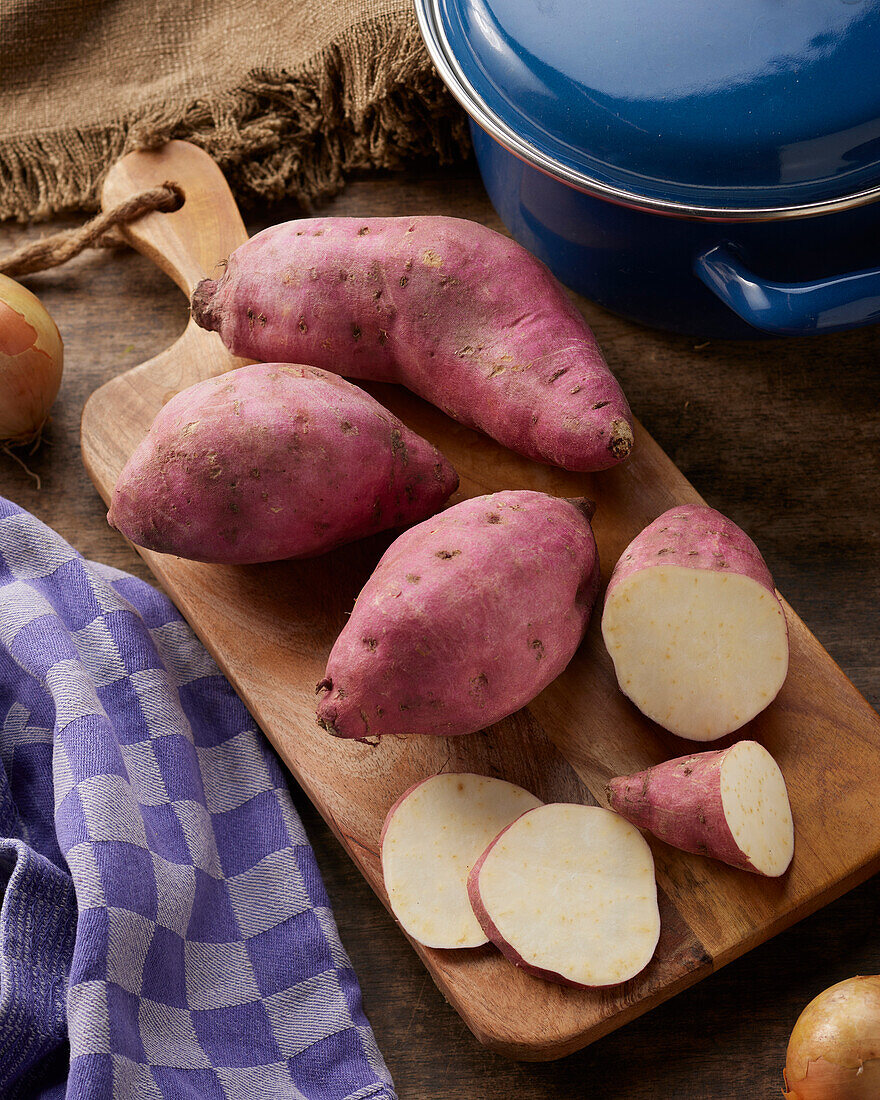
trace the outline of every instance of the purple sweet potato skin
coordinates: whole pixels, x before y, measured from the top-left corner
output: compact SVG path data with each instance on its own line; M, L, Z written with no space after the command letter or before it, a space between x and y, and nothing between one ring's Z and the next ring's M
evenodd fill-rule
M720 513L706 505L686 504L669 509L644 529L626 548L616 565L606 591L606 601L619 582L645 568L663 565L671 565L741 574L758 582L775 594L772 577L757 546L737 525Z
M734 746L725 749L703 752L666 761L640 772L611 779L605 789L610 808L639 828L646 830L672 846L691 853L711 857L743 870L759 873L735 841L724 815L721 790L721 770L725 758Z
M588 326L546 267L518 244L477 223L442 216L380 219L316 218L277 225L261 232L233 253L220 280L205 280L193 294L193 315L201 326L216 331L235 354L254 359L305 362L355 378L401 383L465 425L479 429L511 449L536 460L579 471L601 470L624 460L632 446L632 416L622 390L608 368Z
M350 541L390 527L408 525L434 513L457 487L458 475L441 454L360 389L337 376L309 366L286 364L253 364L211 378L180 392L161 409L148 434L120 472L107 520L140 547L201 561L242 564L316 555Z
M353 611L332 649L320 689L328 690L317 711L320 724L338 737L357 738L388 734L459 735L479 731L522 707L563 671L583 638L599 585L598 557L588 514L580 504L530 491L507 491L465 501L403 533L390 547L358 597Z

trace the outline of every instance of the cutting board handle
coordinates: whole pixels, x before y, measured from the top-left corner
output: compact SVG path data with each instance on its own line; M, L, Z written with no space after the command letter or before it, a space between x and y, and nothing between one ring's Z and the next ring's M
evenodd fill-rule
M198 281L212 273L219 262L247 239L247 232L227 182L213 159L197 146L183 141L171 141L155 151L136 151L121 158L109 171L102 190L102 207L106 210L139 193L167 182L174 182L183 190L185 201L179 210L170 213L152 212L121 230L127 241L173 279L189 298Z

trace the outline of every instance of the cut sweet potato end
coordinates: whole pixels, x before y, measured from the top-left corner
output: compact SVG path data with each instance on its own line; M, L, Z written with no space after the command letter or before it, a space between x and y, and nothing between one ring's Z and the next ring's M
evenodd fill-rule
M650 718L677 735L700 741L714 740L741 727L772 702L784 682L788 667L788 637L784 612L778 599L766 586L741 574L671 565L648 567L623 579L608 593L601 628L622 691Z
M721 769L720 782L722 806L726 822L734 840L757 872L774 878L784 873L790 864L794 850L794 826L785 781L779 767L766 749L755 741L743 741L733 746L725 755Z

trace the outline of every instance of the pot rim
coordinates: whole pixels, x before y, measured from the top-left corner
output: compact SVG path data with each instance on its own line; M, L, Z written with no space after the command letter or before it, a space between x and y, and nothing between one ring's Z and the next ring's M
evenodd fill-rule
M514 156L580 192L640 211L656 213L672 217L711 221L758 222L816 217L844 211L880 200L880 182L869 188L808 203L758 206L716 206L655 197L599 180L556 160L519 135L491 110L467 79L451 48L438 15L438 0L413 0L419 28L430 57L446 87L475 123Z

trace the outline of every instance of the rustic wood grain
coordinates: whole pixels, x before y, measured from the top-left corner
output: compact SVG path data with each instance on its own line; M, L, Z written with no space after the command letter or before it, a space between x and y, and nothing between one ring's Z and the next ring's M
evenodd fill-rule
M710 502L724 510L756 536L781 587L871 703L880 700L876 626L880 541L876 504L880 447L878 330L807 340L711 345L637 328L581 302L640 418ZM562 1062L540 1065L507 1062L477 1046L434 988L419 962L309 804L299 800L347 944L363 983L365 1002L402 1097L567 1097L588 1092L605 1098L777 1096L786 1037L800 1008L819 989L852 973L880 970L880 938L875 925L880 889L875 879L648 1015ZM66 377L46 448L30 460L45 482L39 494L18 467L2 459L0 489L54 526L87 554L147 576L143 565L104 521L104 511L76 459L78 415L87 394L118 371L168 347L185 324L185 303L168 281L140 257L100 253L74 262L66 269L29 280L59 321L68 351ZM478 182L467 174L373 178L354 185L325 212L359 215L412 211L458 214L493 221ZM0 227L0 245L35 237L40 231ZM267 212L267 221L295 214L295 210Z

